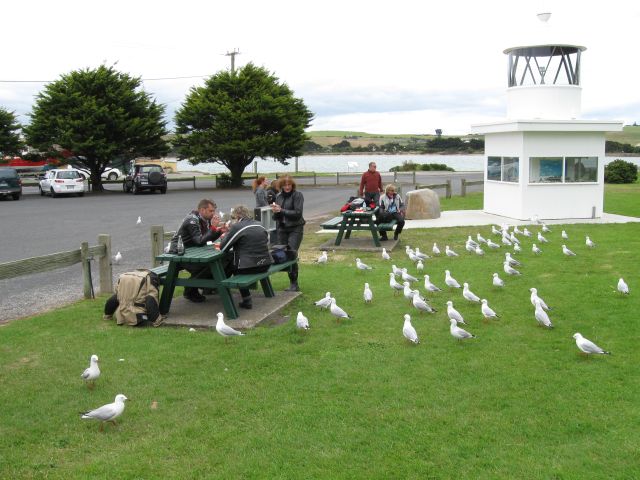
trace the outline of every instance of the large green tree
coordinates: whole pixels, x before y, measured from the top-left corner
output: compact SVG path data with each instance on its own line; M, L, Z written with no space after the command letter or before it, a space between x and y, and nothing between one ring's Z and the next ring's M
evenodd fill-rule
M175 116L176 136L173 143L178 147L181 158L188 158L193 163L219 163L230 169L232 186L241 186L241 176L246 167L256 158L271 158L286 165L289 158L300 155L306 139L305 130L310 124L313 115L301 99L296 98L290 88L267 70L250 63L235 72L224 71L208 78L203 87L193 87Z
M14 113L0 107L0 157L17 155L24 146L21 140L18 132L21 128L21 126L17 121Z
M109 163L117 159L122 162L141 156L163 156L169 149L162 137L167 134L166 123L163 119L164 106L156 103L149 94L141 90L141 80L103 65L97 68L74 71L49 84L37 95L35 105L31 114L31 123L23 129L29 145L43 152L59 156L61 151L71 152L79 164L90 170L94 190L102 190L101 174Z

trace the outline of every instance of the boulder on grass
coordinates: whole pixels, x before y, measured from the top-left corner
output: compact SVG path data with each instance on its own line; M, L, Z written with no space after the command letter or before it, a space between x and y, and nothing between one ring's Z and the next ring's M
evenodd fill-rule
M407 219L432 219L439 218L441 215L439 197L436 192L430 189L422 189L410 191L406 194L406 202L407 206L405 215Z

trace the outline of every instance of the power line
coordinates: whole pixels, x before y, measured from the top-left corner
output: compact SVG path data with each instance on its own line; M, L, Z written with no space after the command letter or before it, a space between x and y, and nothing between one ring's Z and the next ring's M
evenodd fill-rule
M205 78L211 75L198 75L194 76L184 76L170 77L148 78L144 78L140 80L144 81L156 81L171 80L186 79ZM55 80L0 80L0 83L50 83Z

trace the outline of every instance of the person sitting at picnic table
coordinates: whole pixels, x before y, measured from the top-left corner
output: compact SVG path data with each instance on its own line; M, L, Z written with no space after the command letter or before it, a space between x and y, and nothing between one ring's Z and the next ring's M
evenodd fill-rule
M261 224L250 217L249 209L245 206L239 205L233 209L231 216L232 225L220 244L220 250L227 253L225 273L228 277L234 274L261 273L267 271L273 262L269 251L268 232ZM253 305L249 288L240 288L242 300L239 304L240 308L251 309Z
M392 220L396 220L396 229L394 233L394 240L397 240L405 224L404 216L405 214L405 209L404 204L399 194L396 193L396 187L392 184L388 184L385 189L385 194L380 198L379 205L379 210L376 216L376 224L386 223ZM381 241L387 241L388 239L386 231L380 232Z
M219 225L212 225L211 221L215 214L217 206L213 200L207 199L202 199L198 204L196 209L191 212L185 217L180 226L172 238L169 250L169 253L175 254L178 253L178 240L181 236L184 248L204 246L210 241L212 242L216 240L227 230L224 224ZM192 278L211 278L211 272L208 265L201 266L193 264L185 264L184 269L190 272ZM199 292L198 288L194 287L185 287L183 295L187 300L198 303L204 302L207 298Z

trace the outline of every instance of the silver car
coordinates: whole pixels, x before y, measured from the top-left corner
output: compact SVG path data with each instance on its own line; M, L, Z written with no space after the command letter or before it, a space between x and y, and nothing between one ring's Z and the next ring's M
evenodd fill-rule
M61 195L67 195L76 194L83 197L85 189L84 184L85 179L78 169L59 169L49 170L43 179L39 183L39 191L42 196L49 194L53 197Z

